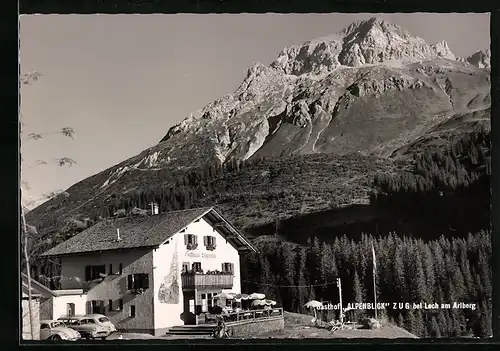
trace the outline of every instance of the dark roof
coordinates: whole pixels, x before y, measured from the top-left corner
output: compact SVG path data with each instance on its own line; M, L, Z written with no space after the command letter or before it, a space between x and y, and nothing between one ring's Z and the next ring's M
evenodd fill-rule
M40 256L59 256L100 251L141 248L150 248L159 246L172 236L199 218L205 217L214 224L224 222L223 228L217 229L223 236L230 236L234 245L241 249L256 250L253 246L212 207L205 207L179 211L174 211L152 216L139 216L109 219L104 220L87 229L55 247L45 252ZM121 241L117 241L117 229L119 229Z
M32 278L31 279L31 285L32 295L47 297L58 296L58 294L42 284ZM23 293L28 294L28 278L26 274L25 273L21 273L21 278L23 290Z

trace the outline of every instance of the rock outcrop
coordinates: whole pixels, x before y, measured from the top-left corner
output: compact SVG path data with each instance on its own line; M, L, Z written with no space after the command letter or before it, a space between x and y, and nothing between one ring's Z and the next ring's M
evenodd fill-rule
M479 68L491 68L490 61L491 57L491 53L490 49L488 49L484 51L479 51L468 57L466 60L468 62L472 65Z

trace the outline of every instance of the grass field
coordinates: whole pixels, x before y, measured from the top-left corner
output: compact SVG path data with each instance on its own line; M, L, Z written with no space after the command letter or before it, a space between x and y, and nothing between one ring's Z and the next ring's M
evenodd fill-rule
M399 327L386 323L381 323L382 325L380 329L376 330L358 329L348 330L341 330L333 332L323 328L311 326L310 324L312 317L307 315L288 312L284 312L285 324L284 330L280 332L274 332L268 335L263 335L258 338L277 338L275 339L291 338L296 339L319 338L405 338L417 338L416 336Z

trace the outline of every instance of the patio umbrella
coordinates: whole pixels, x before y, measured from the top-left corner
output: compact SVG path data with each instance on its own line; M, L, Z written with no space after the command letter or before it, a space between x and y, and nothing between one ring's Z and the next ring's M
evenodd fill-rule
M265 298L265 294L259 293L254 293L249 296L249 299L253 299L254 300L258 299L260 300Z
M317 318L317 314L316 310L324 305L320 302L316 300L310 300L312 301L308 301L305 305L305 307L309 309L313 309L314 310L314 314L316 320Z
M234 296L235 299L240 300L245 300L249 299L249 295L247 294L238 294Z
M234 299L234 295L233 293L229 293L223 292L221 293L220 293L214 296L214 298L219 299Z
M251 305L254 306L263 306L267 303L263 300L254 300Z

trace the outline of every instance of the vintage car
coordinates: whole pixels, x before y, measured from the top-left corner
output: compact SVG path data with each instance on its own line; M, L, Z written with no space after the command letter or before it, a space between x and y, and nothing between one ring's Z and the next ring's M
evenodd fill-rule
M63 322L67 326L79 332L82 338L90 339L94 339L98 338L105 339L110 333L109 328L96 324L93 318L82 316L64 316L57 319Z
M99 314L88 314L84 316L93 319L96 324L100 325L109 329L110 334L116 332L117 330L115 326L112 323L105 315Z
M81 338L81 334L77 331L73 329L66 326L62 321L56 320L40 320L40 340L66 340L73 341L77 340Z

